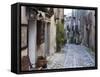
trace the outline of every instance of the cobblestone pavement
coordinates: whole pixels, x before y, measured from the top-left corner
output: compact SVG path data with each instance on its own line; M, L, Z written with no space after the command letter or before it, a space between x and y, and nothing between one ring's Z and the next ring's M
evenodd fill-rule
M80 45L70 44L66 44L62 50L64 50L62 52L58 53L56 53L48 58L48 66L47 64L49 70L50 69L54 69L65 68L69 68L84 67L88 67L95 66L95 56L94 52L90 52L92 51L88 48L84 46Z
M47 60L48 60L47 68L50 69L55 69L64 68L64 63L65 59L64 55L65 56L64 52L62 53L56 53L48 58Z

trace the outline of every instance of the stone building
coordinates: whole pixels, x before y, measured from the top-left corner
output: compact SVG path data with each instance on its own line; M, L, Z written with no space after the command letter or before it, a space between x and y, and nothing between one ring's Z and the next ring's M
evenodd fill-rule
M21 50L22 48L21 53L21 59L23 63L23 59L26 55L28 59L28 61L26 65L30 65L26 68L24 68L24 64L22 63L22 70L32 70L30 69L34 70L36 66L36 62L38 57L41 56L45 58L46 58L54 54L56 50L56 25L59 20L60 22L60 19L63 19L63 10L60 10L56 8L49 8L33 7L28 7L22 6L21 9ZM61 13L62 14L57 14L57 13Z
M80 13L81 14L80 17L80 21L81 29L79 30L81 30L82 44L85 44L83 45L87 46L92 49L95 50L95 11L91 10L81 10Z
M75 29L77 25L78 27L77 26L79 34L79 35L78 39L79 38L78 40L81 44L86 46L94 50L95 50L95 11L93 10L86 10L76 9L72 9L72 15L70 16L66 15L65 24L63 25L69 25L69 26L71 30L72 26L74 26L74 30L77 30ZM69 24L70 23L72 24Z

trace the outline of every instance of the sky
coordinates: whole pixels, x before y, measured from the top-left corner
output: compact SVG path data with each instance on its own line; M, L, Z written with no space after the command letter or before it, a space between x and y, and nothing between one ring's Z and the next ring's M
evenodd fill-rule
M72 11L72 9L64 9L64 15L70 15Z

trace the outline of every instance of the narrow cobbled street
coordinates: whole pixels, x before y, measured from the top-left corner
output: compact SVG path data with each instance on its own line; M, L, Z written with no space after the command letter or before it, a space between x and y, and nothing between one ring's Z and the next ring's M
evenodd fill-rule
M82 45L70 44L65 44L65 45L61 52L60 53L56 53L49 58L48 61L48 69L54 69L65 68L69 68L84 67L88 67L95 66L95 56L94 52L93 52L88 48Z

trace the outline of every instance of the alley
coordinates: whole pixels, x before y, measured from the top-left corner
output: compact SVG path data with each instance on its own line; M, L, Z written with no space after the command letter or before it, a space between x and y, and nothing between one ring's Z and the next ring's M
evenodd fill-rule
M52 69L56 69L59 68L57 69L62 68L69 68L84 67L88 67L95 66L95 56L94 52L93 52L89 49L86 47L82 45L70 44L65 44L65 45L61 52L59 53L54 54L51 58L50 56L50 59L48 61L48 70L49 68Z

